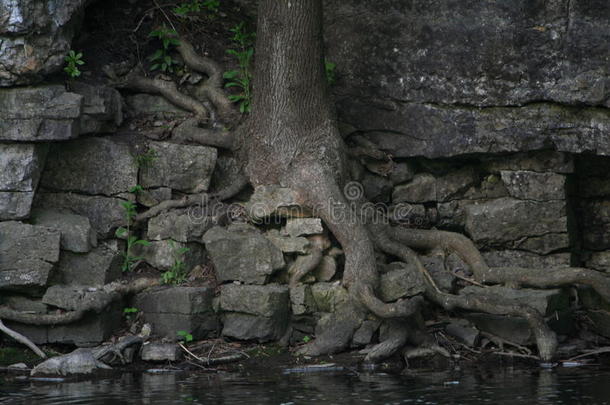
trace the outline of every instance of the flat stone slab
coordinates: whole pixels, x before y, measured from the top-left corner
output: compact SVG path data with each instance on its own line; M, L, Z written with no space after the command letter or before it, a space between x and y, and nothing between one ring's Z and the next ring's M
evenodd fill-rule
M44 144L4 144L0 143L0 191L7 191L30 192L36 189L42 168L44 164L48 150L48 146Z
M162 287L148 290L139 294L135 297L134 304L140 311L147 313L195 314L213 312L214 287L183 287L177 286L175 287Z
M0 220L18 220L27 219L29 216L34 197L34 192L6 192L0 191Z
M569 297L562 289L539 290L523 288L516 289L495 285L483 288L475 286L468 286L459 291L459 295L466 296L471 295L484 298L494 299L512 305L527 305L539 311L543 316L550 315L556 311L562 311L567 309L569 305Z
M150 219L148 222L147 236L149 240L159 240L170 239L180 242L201 242L203 236L213 225L212 218L207 216L199 216L196 210L184 209L177 209L162 213Z
M283 335L287 326L287 319L271 318L241 313L228 313L223 315L223 327L222 334L223 336L241 340L254 340L259 342L278 341Z
M292 237L296 237L306 235L312 235L319 234L323 233L322 221L318 218L292 218L287 220L285 228L283 229L283 233L288 235Z
M138 245L133 249L133 253L137 256L153 267L161 271L166 271L171 270L175 263L176 258L184 262L185 270L189 272L196 266L204 262L204 258L205 250L201 244L197 243L188 243L176 242L170 243L170 240L164 240L162 241L149 241L149 246ZM185 253L181 254L178 253L180 249L189 249Z

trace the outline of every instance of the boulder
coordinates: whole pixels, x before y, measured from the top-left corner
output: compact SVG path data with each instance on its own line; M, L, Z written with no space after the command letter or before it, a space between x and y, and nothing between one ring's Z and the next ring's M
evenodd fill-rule
M285 265L282 252L268 239L254 230L234 231L219 227L214 227L204 234L203 241L216 269L216 275L219 281L239 281L250 284L265 284L270 276Z
M0 89L0 141L38 142L42 141L65 140L77 137L80 132L79 122L82 111L82 96L74 93L67 92L63 86L57 85L44 85L46 86L19 88ZM0 60L2 57L2 45L0 45Z
M148 147L155 152L156 157L152 163L141 168L140 177L140 184L145 188L165 187L184 192L200 192L208 190L212 173L214 169L218 151L214 148L203 146L183 145L166 142L151 142Z
M0 222L0 289L13 289L18 288L41 287L46 285L54 263L59 260L60 234L55 230L47 227L24 224L18 222L11 221L7 222Z
M31 376L44 375L59 375L63 376L72 375L84 375L91 374L102 369L110 369L111 367L96 359L92 351L87 349L77 349L68 355L53 357L37 365L31 372Z
M15 1L3 1L0 5L0 87L26 84L38 81L46 75L58 71L65 63L64 59L71 47L72 38L78 29L82 18L82 13L89 0L52 0L44 2L33 0L17 0Z
M106 240L101 242L98 246L87 253L62 252L56 270L57 280L64 284L87 286L101 286L109 283L120 277L122 273L121 269L123 262L123 248L118 240Z
M394 301L400 298L411 297L425 292L425 284L420 273L414 265L408 265L401 263L395 263L390 271L384 273L380 276L378 292L381 299L385 302L389 302Z
M57 191L68 191L86 194L112 196L127 192L137 184L137 177L138 171L128 144L118 141L112 137L95 137L54 144L50 150L41 182L42 186Z
M97 245L97 235L95 231L91 226L89 219L83 216L70 213L70 212L53 209L38 209L32 212L32 223L60 231L61 239L60 245L62 250L79 253L85 253L89 251Z

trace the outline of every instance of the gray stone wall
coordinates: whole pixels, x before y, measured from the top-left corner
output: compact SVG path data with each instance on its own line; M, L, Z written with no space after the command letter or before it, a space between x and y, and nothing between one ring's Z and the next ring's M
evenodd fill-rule
M362 162L355 178L371 201L385 204L394 222L407 226L453 230L470 236L492 266L558 267L575 264L606 271L610 268L610 99L609 61L610 7L606 1L562 0L457 1L389 0L327 1L325 36L329 60L337 64L337 82L333 89L342 130L348 143L361 134L392 156L392 163L381 170L371 162ZM120 276L124 241L114 235L117 228L126 224L123 202L132 201L143 207L228 183L232 159L213 148L181 144L162 138L164 124L185 117L185 112L154 95L123 95L109 87L76 81L69 85L47 83L44 78L60 69L87 1L60 2L15 0L0 3L0 303L22 310L43 312L67 309L62 302L45 300L50 286L74 289L105 284ZM217 228L208 217L177 208L151 219L135 232L152 243L136 252L148 266L163 272L173 267L175 249L186 248L185 265L200 275L213 266L221 286L219 300L211 289L158 291L136 298L134 305L150 308L144 318L168 338L176 328L195 330L198 338L220 333L233 338L267 341L282 338L288 317L292 316L293 342L313 333L315 322L326 317L346 295L340 284L342 253L316 218L257 228L240 224ZM122 302L101 316L94 314L73 327L41 328L10 324L37 342L69 342L87 346L101 342L119 323ZM421 292L410 269L391 263L392 257L379 257L383 272L381 296L389 301ZM292 204L289 190L260 189L249 200L270 212ZM319 268L296 288L286 286L294 267L310 258L313 245L325 252ZM451 289L454 278L442 277L444 267L464 268L459 260L432 252L424 260L441 285ZM366 345L380 325L373 320L358 330L359 342ZM188 295L188 303L160 308L153 306L157 300ZM146 123L155 140L148 139L133 123Z

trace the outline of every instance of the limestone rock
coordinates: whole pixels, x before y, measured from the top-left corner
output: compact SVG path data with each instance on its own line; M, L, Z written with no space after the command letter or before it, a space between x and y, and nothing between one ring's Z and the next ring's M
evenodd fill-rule
M272 284L260 286L228 284L223 286L221 290L220 307L223 312L223 336L232 337L237 339L267 341L281 338L287 326L290 301L288 287Z
M334 312L338 306L349 299L347 290L341 286L339 282L327 282L325 283L316 283L312 285L311 290L312 296L316 305L317 312Z
M319 234L323 233L322 221L318 218L292 218L287 220L285 228L283 229L283 233L291 236L292 237L296 237L304 235L312 235Z
M141 356L142 360L147 361L153 361L157 362L166 361L178 361L182 359L183 355L181 348L177 344L173 343L147 343L142 346L141 352Z
M60 234L55 230L41 226L36 226L11 221L7 222L0 222L0 289L31 287L41 287L46 285L53 265L59 258Z
M31 208L34 198L34 192L6 192L0 191L0 220L20 220L29 217Z
M548 255L541 255L519 250L491 250L482 252L483 257L488 265L494 267L509 267L511 266L529 268L545 268L570 267L571 253L559 253Z
M360 347L365 346L371 343L372 339L379 328L381 322L374 320L365 320L357 330L356 330L352 339L352 347Z
M53 209L37 209L32 214L32 223L38 225L44 226L59 231L61 236L61 249L78 253L85 253L97 246L97 236L94 229L91 226L89 219L85 217L67 212Z
M465 206L465 226L468 233L476 242L483 246L518 247L524 248L533 252L545 254L568 246L566 209L564 201L535 202L518 200L510 198L503 198Z
M412 181L406 184L397 186L394 190L392 197L393 202L425 203L434 201L441 202L447 201L459 197L459 194L477 182L477 178L476 174L470 166L462 169L450 172L444 176L436 177L428 173L422 173L415 175Z
M420 273L414 266L400 263L393 266L395 268L381 275L380 280L379 289L378 289L380 298L385 302L390 302L405 297L411 297L425 292L425 285Z
M218 281L239 281L252 284L265 284L271 274L284 267L284 260L282 252L269 240L259 233L247 230L243 232L232 231L219 227L215 227L206 232L203 238L207 250L214 264Z
M114 132L123 121L122 102L121 95L116 89L102 85L91 85L76 80L70 87L72 91L83 96L83 114L80 120L80 134L101 133L109 133Z
M556 311L561 311L567 309L569 305L569 297L565 292L559 289L545 290L525 289L527 288L514 289L496 285L483 288L475 286L468 286L459 291L459 295L466 296L470 295L484 297L494 298L511 305L527 305L539 311L543 316L552 314Z
M77 286L54 285L48 288L42 299L42 303L70 311L78 310L84 307L90 307L99 312L103 310L110 297L110 293L100 289Z
M279 231L275 229L272 229L265 233L265 237L269 239L278 249L285 253L293 253L306 254L310 245L309 239L302 237L297 237L281 235Z
M272 317L286 313L289 305L289 291L288 287L276 284L268 284L263 286L253 285L226 284L221 287L220 309L225 312L237 312L266 317Z
M147 236L149 240L157 240L170 239L180 242L200 242L203 236L213 225L213 218L208 216L199 216L197 212L191 209L174 209L160 214L152 218L148 222Z
M566 199L566 191L565 186L566 180L565 176L553 173L541 173L526 171L501 171L501 177L509 192L510 196L518 199L539 201L562 200Z
M0 89L0 141L28 141L33 142L59 140L65 140L77 137L80 133L79 122L82 111L82 96L74 93L67 92L63 86L57 85L48 85L44 86L20 88ZM2 59L2 44L0 44L0 59ZM2 79L0 75L0 83Z
M292 311L292 315L301 315L315 311L315 303L311 291L311 286L302 284L295 287L290 288L290 299Z
M121 276L121 268L123 261L122 253L123 249L117 240L107 240L101 242L98 246L86 254L67 252L62 252L56 269L57 277L63 284L89 286L102 286L115 280Z
M137 169L128 144L118 141L112 137L97 137L74 140L70 142L54 144L51 148L41 182L42 186L55 190L76 192L86 194L111 196L127 192L137 184Z
M48 339L49 343L71 344L81 347L93 347L106 341L121 327L123 305L119 302L115 302L107 306L101 313L89 313L82 319L76 322L65 325L59 325L48 328Z
M35 202L35 207L53 208L67 210L88 218L92 226L102 238L113 237L115 229L125 224L125 212L121 204L126 200L120 198L97 196L90 196L71 193L50 193L45 192L37 194L37 199Z
M50 358L38 365L31 371L31 375L59 375L63 376L85 374L91 374L95 371L102 369L109 369L111 368L95 358L91 350L83 349L78 349L67 355Z
M48 148L45 144L0 144L0 191L32 192L36 189L45 160Z
M72 38L79 26L82 16L82 11L89 0L52 0L44 2L33 0L17 0L15 1L3 1L0 5L0 87L26 84L38 81L46 75L59 70L65 63L64 59L71 47Z
M610 251L605 251L601 252L592 252L586 262L586 267L589 267L598 270L610 273Z
M204 146L183 145L166 142L149 142L149 148L155 151L156 157L152 163L142 168L140 175L140 184L145 188L165 187L184 192L200 192L208 190L217 155L216 149Z
M134 255L140 257L147 263L158 270L165 271L171 270L175 262L177 253L179 249L185 248L190 249L178 257L184 264L186 271L190 272L195 266L201 264L204 258L204 250L202 245L197 243L189 243L175 242L171 243L170 240L164 240L162 241L150 241L149 246L137 245L133 251Z
M211 337L215 334L218 328L218 320L214 310L213 302L214 298L214 289L210 287L177 287L159 288L142 292L136 296L133 304L143 315L145 322L150 323L155 335L171 339L177 339L176 332L181 330L190 332L195 339Z

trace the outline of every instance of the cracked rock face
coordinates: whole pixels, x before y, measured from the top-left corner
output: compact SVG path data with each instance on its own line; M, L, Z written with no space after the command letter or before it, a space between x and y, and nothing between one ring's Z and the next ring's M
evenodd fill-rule
M332 0L326 3L325 36L329 59L336 63L339 79L335 88L340 118L360 130L396 157L423 156L432 158L474 153L487 153L550 149L576 153L587 152L610 155L610 147L606 139L610 125L607 45L610 39L607 16L610 11L610 2L563 0L550 2L515 0L484 2L477 0L446 2L433 7L426 1L385 0L374 2Z
M91 2L90 0L3 0L0 4L0 87L34 83L38 81L44 76L60 69L64 62L64 58L70 49L71 41L78 27L85 5Z

